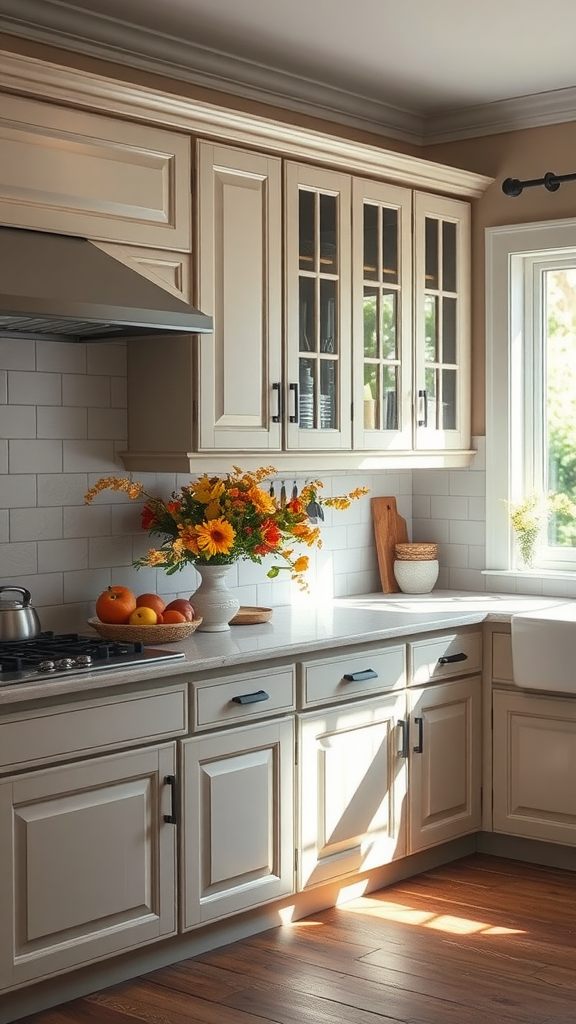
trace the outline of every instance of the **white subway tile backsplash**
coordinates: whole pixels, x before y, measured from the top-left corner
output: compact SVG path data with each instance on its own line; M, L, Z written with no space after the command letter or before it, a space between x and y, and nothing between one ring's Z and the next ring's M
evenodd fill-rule
M73 570L83 570L88 568L88 541L85 537L76 539L38 541L38 572L63 572Z
M9 540L9 511L6 509L0 509L0 543L7 543Z
M127 353L125 340L107 343L91 343L87 348L87 371L89 375L120 376L126 376L127 368Z
M449 495L450 471L446 470L420 469L413 472L413 493L435 495Z
M37 345L36 366L37 370L63 374L86 373L87 351L86 343L65 344L58 342L50 342L45 340Z
M80 408L56 407L46 407L38 406L37 411L37 438L83 439L87 437L87 410Z
M125 471L120 467L120 462L116 463L114 457L114 446L111 440L63 440L63 472L68 473L83 472L96 474L95 479L101 475L125 475Z
M449 543L450 539L450 520L446 519L444 520L434 518L430 519L413 519L411 539L416 542L424 542Z
M437 519L464 520L468 520L468 500L466 497L452 496L437 496L433 495L431 498L431 517L433 520Z
M464 568L451 568L449 571L449 588L457 590L485 592L485 583L486 577L480 572L475 570Z
M10 510L10 542L43 540L52 539L61 539L63 535L62 526L63 512L62 508L20 508Z
M8 441L0 438L0 474L8 474Z
M111 406L114 408L127 408L127 383L126 378L120 377L111 377Z
M63 509L63 538L109 536L111 531L111 511L109 506L98 507L83 505L74 505Z
M3 370L0 370L0 404L6 404L8 400L7 389L7 371Z
M62 378L62 403L67 406L87 408L94 407L110 407L111 401L111 385L109 376L98 376L82 374L64 374Z
M24 581L19 581L30 591L33 605L39 610L43 606L49 605L62 604L63 598L63 573L38 573L31 575L27 575ZM44 629L50 628L44 623L41 615L41 624Z
M112 440L127 437L127 412L125 408L118 409L108 408L104 410L96 408L88 408L88 436L93 439L103 438Z
M485 478L483 473L470 471L466 472L452 470L450 473L449 489L450 495L472 495L477 496L485 494Z
M37 478L38 486L38 506L60 506L79 505L84 504L84 496L88 488L87 473L72 473L44 474L40 473Z
M74 568L93 568L130 566L132 562L132 537L114 536L89 538L86 543L89 556L85 565L75 565Z
M452 568L469 568L469 547L466 545L450 544L443 544L439 552L439 559L445 567Z
M484 494L480 497L469 497L468 501L469 511L469 517L471 520L486 521L486 500Z
M0 475L0 504L5 508L23 508L36 506L36 476L32 474L27 475L13 474Z
M62 399L62 390L61 375L53 372L47 373L41 372L37 371L9 371L8 376L8 400L13 405L30 405L34 406L41 405L61 405Z
M7 439L30 438L36 438L36 410L33 406L0 405L0 436Z
M485 523L476 521L464 521L452 520L450 523L449 538L450 536L450 543L457 544L474 545L485 544Z
M110 586L110 572L108 568L90 570L68 571L64 573L64 603L79 603L88 602L94 605L100 594Z
M25 542L15 543L11 542L0 544L0 577L5 580L13 582L38 571L37 547L35 542Z
M23 474L30 473L37 474L43 472L61 472L63 467L62 462L62 440L57 440L39 439L35 440L9 440L9 469L11 474Z
M35 345L35 341L7 339L0 336L0 368L7 370L13 369L28 370L34 370L36 366L36 358Z
M414 494L412 501L412 517L415 519L426 519L431 517L431 502L432 500L430 495Z

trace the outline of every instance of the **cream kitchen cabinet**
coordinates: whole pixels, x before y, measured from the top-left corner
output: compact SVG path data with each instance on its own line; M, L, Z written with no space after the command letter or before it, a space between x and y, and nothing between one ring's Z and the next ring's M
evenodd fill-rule
M493 692L493 829L498 832L572 846L576 845L576 790L574 784L576 773L576 705L572 698L499 690Z
M4 925L0 930L0 987L9 989L136 948L176 932L176 829L171 820L175 814L173 785L176 767L176 744L172 742L125 753L118 753L0 779L0 903Z
M0 222L5 225L80 236L94 239L190 252L192 231L190 183L191 171L191 142L185 134L16 96L3 95L0 119Z

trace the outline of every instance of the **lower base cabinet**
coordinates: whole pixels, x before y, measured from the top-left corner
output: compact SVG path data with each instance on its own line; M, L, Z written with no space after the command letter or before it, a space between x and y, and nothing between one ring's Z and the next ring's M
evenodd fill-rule
M409 852L413 853L475 831L481 828L481 677L470 678L409 690L410 719L409 784L410 831Z
M236 728L225 732L193 737L182 742L183 817L182 874L183 915L182 928L186 929L233 914L292 893L294 888L293 764L294 722L291 718Z
M494 792L493 825L494 831L572 846L576 844L576 704L573 699L516 693L509 691L495 691L493 695L494 724L493 729L493 782Z
M176 765L176 744L168 744L14 776L0 781L0 915L4 925L0 930L0 987L8 988L53 975L125 951L176 932L176 828L163 819L172 815L171 789L165 780L174 776Z

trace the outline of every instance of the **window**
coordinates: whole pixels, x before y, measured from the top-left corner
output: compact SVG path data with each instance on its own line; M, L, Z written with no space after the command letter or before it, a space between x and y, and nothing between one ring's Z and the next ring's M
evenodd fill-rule
M507 502L517 502L533 493L558 492L576 502L576 220L487 229L487 569L514 571L516 555ZM576 572L576 521L565 515L553 512L541 534L535 565L537 572L561 571Z

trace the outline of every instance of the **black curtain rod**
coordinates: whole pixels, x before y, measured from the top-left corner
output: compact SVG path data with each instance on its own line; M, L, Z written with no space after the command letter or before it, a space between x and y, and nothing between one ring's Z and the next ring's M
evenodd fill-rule
M552 172L547 172L543 178L521 181L516 178L506 178L502 184L502 191L508 196L515 197L520 195L525 188L543 185L548 191L553 192L558 190L562 182L571 181L576 180L576 173L561 175L557 175Z

